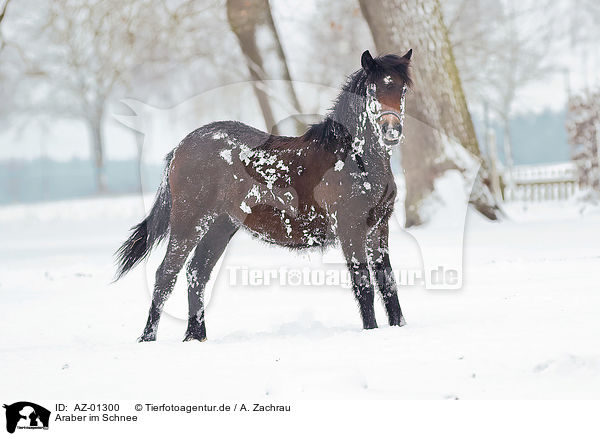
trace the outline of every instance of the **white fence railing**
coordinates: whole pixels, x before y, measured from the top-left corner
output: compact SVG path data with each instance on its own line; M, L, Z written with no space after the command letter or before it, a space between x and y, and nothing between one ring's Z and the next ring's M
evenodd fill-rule
M504 197L505 201L544 201L561 200L569 198L579 192L579 183L575 164L571 162L563 162L565 163L534 165L527 165L515 166L510 174L504 174L505 182Z

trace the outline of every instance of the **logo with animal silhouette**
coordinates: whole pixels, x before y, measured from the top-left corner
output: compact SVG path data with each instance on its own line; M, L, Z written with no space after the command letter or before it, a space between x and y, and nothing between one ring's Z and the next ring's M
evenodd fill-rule
M51 412L42 406L30 402L22 401L9 405L2 405L6 410L6 428L9 433L14 433L16 429L48 429Z

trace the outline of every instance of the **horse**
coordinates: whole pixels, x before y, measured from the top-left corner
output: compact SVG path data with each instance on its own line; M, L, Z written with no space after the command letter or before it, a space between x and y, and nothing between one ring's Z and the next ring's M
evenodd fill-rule
M266 242L296 250L327 247L339 243L351 277L352 290L358 304L364 330L377 328L374 307L375 286L381 294L389 324L393 326L405 326L390 261L388 242L388 222L393 210L396 188L390 162L391 152L402 138L406 94L412 83L409 73L412 49L402 56L389 54L374 58L367 49L361 56L361 69L350 75L329 112L320 123L310 125L302 136L294 137L272 135L236 121L220 121L207 124L188 134L167 156L163 179L150 212L143 221L133 227L131 235L117 251L117 280L147 256L154 246L168 237L167 251L157 271L151 305L146 325L138 342L155 341L163 307L173 289L178 273L187 262L189 316L184 341L206 341L206 329L203 293L211 272L233 236L241 229Z

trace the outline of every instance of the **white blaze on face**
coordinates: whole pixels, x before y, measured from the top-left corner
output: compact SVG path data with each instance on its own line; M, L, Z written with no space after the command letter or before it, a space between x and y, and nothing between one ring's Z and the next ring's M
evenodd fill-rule
M392 83L393 81L391 77L392 76L386 75L388 76L385 76L383 80L384 84L388 85Z
M377 99L376 94L377 92L376 87L377 86L373 83L368 86L367 95L367 113L368 119L371 125L374 130L379 144L381 148L389 151L390 147L386 145L383 139L383 135L381 126L378 121L381 114L382 108L381 103Z

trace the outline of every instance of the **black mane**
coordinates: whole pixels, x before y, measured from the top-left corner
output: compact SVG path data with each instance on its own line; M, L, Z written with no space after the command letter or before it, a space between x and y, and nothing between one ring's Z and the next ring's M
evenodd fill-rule
M325 148L331 151L339 144L340 140L355 136L358 117L364 106L364 98L366 94L367 83L375 82L381 79L386 75L391 74L398 75L407 86L412 86L412 82L409 69L410 59L392 54L374 58L377 68L373 71L368 73L362 68L349 76L334 104L322 122L310 125L307 131L302 136L303 140L318 142Z

